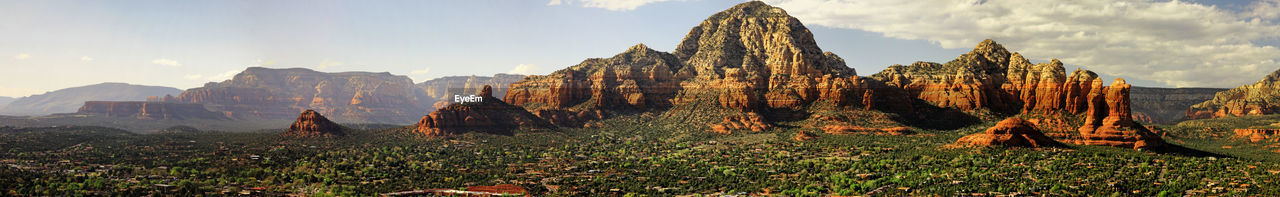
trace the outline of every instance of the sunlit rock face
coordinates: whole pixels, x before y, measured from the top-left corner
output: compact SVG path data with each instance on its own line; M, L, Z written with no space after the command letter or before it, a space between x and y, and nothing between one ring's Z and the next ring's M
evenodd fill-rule
M809 30L783 10L758 2L747 2L713 15L689 31L673 53L658 52L640 44L610 58L588 59L577 65L542 76L530 76L512 85L503 101L525 108L558 125L576 127L620 113L654 112L683 121L705 126L708 131L720 133L767 131L775 127L778 121L798 121L801 127L840 130L831 132L899 130L905 120L960 120L1004 117L1023 114L1037 115L1032 123L1046 123L1048 136L1079 144L1087 143L1129 147L1156 146L1158 139L1131 136L1115 139L1126 143L1103 143L1113 139L1107 131L1140 128L1130 118L1102 121L1108 117L1119 115L1130 116L1127 88L1117 88L1108 93L1104 82L1091 72L1082 69L1068 74L1059 60L1034 64L1020 54L1011 52L993 40L984 40L971 51L947 63L918 62L910 65L895 65L868 77L860 77L837 56L818 48ZM1083 125L1075 119L1089 119L1090 125ZM1125 102L1108 102L1108 97ZM1092 133L1081 133L1083 126Z
M965 146L1000 146L1023 147L1043 147L1058 146L1062 145L1046 136L1037 129L1034 124L1020 118L1007 118L994 126L982 132L973 134L960 138L955 144Z
M1274 114L1280 111L1280 70L1277 70L1256 83L1242 86L1217 93L1212 100L1207 101L1194 105L1186 112L1186 116L1191 119L1197 119L1238 116Z
M876 93L882 86L860 77L837 56L818 48L809 30L783 10L760 2L747 2L713 15L692 29L672 53L655 51L642 44L634 46L610 58L588 59L577 65L542 76L531 76L512 84L503 101L524 107L561 126L577 127L582 123L621 112L634 111L659 111L674 116L696 112L709 121L708 127L719 132L766 130L771 127L768 111L805 110L815 103L823 102L862 109L869 108L892 99L873 99L877 95L884 98L906 94ZM880 105L887 107L903 107L898 105Z
M1094 72L1078 69L1068 74L1063 67L1063 63L1055 59L1045 63L1033 64L1018 53L1011 53L992 40L985 40L969 52L945 64L918 62L908 66L896 65L872 76L890 85L904 89L914 97L936 106L956 109L973 113L982 112L993 112L999 114L1021 114L1037 117L1027 121L1040 125L1048 136L1067 143L1090 145L1102 145L1132 148L1151 148L1163 145L1163 141L1133 121L1129 93L1130 85L1118 78L1108 87ZM1083 124L1072 124L1068 119L1084 119Z

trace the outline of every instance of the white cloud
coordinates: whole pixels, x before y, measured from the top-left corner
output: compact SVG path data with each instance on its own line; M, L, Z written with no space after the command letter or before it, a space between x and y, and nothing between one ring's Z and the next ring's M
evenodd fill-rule
M223 81L231 79L237 74L241 71L238 70L229 70L221 74L213 76L206 77L206 80L213 81Z
M423 68L425 69L411 71L411 74L420 75L429 73L431 69L429 68Z
M199 74L191 74L187 75L184 75L183 79L193 80L197 80L203 77L203 75Z
M316 66L317 71L318 70L326 70L327 68L340 66L345 65L341 62L338 62L332 61L329 59L323 59L321 63ZM275 62L271 62L269 63L273 63Z
M1249 7L1249 11L1244 13L1243 17L1252 17L1259 18L1265 20L1272 20L1273 23L1276 20L1280 19L1280 0L1262 0L1253 3Z
M15 54L14 59L19 60L23 60L31 58L31 55L26 53L20 53L16 55Z
M80 60L86 62L93 61L94 59L90 57L86 56L82 56L81 58L80 56Z
M983 39L990 38L1033 59L1055 58L1099 72L1131 78L1151 80L1178 87L1202 86L1217 87L1230 87L1254 81L1280 67L1280 48L1253 44L1262 40L1280 39L1280 27L1274 19L1278 12L1265 8L1254 8L1250 11L1235 11L1183 1L1114 0L1042 1L1008 0L931 0L909 1L887 0L766 0L772 5L781 7L807 24L876 32L890 38L931 41L945 48L971 48ZM1268 16L1274 20L1258 20ZM1272 3L1278 0L1265 0Z
M174 60L166 59L162 58L160 59L156 59L152 61L153 64L169 66L173 67L177 67L182 66L182 64Z
M672 0L552 0L546 5L550 6L561 5L570 5L577 4L583 7L600 8L606 9L612 11L628 11L633 10L641 6L652 3L668 1Z
M535 73L537 69L536 65L530 64L520 64L515 67L507 72L507 73L512 74L531 75Z

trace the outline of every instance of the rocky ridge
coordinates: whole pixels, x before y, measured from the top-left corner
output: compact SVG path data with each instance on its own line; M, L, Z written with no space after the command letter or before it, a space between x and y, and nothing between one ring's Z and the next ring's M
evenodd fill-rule
M637 45L611 58L591 59L545 76L531 76L512 85L504 101L524 108L558 125L572 127L616 114L643 112L660 112L662 116L681 123L705 123L708 130L721 133L768 130L781 122L798 122L800 127L826 130L830 133L874 133L906 126L930 126L935 123L976 124L981 119L993 119L1017 115L1035 117L1028 122L1042 124L1048 136L1068 143L1106 145L1130 148L1150 148L1162 145L1163 141L1132 121L1129 99L1129 85L1119 78L1108 87L1093 71L1081 70L1068 73L1059 60L1034 64L1020 54L1011 52L992 40L985 40L969 52L947 63L918 62L907 66L895 65L869 77L860 77L837 56L818 48L811 33L796 19L781 9L758 2L747 2L713 15L691 30L673 53L655 51L644 45Z
M887 87L857 76L854 70L846 66L841 58L818 48L811 33L796 19L787 15L784 10L758 2L747 2L715 14L692 29L673 53L654 51L641 43L611 58L589 59L577 65L542 76L532 76L513 84L504 99L508 103L524 107L561 126L578 127L582 123L620 113L640 111L664 111L664 117L695 119L720 132L766 130L771 127L770 119L794 114L778 115L786 112L803 111L815 103L831 103L842 108L857 109L879 108L877 104L891 102L894 95L904 95L878 91Z
M1280 70L1277 70L1254 84L1244 85L1224 91L1216 93L1212 99L1192 106L1186 111L1186 117L1190 119L1199 119L1238 116L1273 114L1280 112Z

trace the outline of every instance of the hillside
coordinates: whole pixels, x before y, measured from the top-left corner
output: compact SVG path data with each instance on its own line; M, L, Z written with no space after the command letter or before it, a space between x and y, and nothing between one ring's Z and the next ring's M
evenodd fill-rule
M19 98L0 109L0 114L9 115L35 116L59 113L74 113L87 101L144 101L150 96L159 96L182 93L182 90L169 87L135 85L122 83L103 83L99 84L62 89L36 95Z

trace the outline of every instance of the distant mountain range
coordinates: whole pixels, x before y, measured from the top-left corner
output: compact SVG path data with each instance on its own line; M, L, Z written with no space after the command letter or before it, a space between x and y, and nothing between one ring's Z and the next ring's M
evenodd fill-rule
M0 108L2 108L12 102L16 100L18 98L0 96Z
M0 114L9 115L34 116L45 115L57 113L74 113L87 101L145 101L148 96L152 96L182 93L180 89L170 87L135 85L123 83L102 83L92 85L62 89L46 93L19 98L0 109Z

